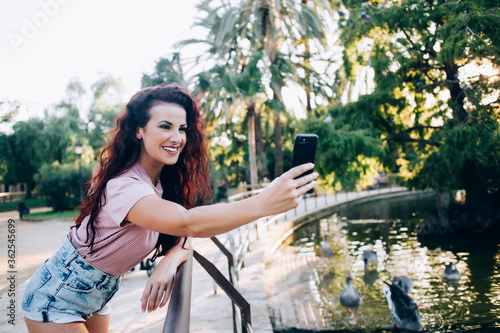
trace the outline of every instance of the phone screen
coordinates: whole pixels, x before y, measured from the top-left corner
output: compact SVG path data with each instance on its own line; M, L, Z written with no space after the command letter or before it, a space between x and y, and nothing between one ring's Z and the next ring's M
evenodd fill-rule
M314 163L315 161L316 151L318 139L318 136L314 134L300 134L295 137L294 146L292 158L292 167L293 167L307 163ZM298 178L308 174L312 173L313 170L311 169L300 175Z

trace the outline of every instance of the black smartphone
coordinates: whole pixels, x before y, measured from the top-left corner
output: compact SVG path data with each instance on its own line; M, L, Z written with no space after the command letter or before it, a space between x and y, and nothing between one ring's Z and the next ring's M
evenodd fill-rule
M295 137L294 141L294 145L292 159L292 168L299 165L307 163L315 163L316 150L318 141L318 136L315 134L300 134ZM296 178L299 178L305 175L312 173L312 169L305 172Z

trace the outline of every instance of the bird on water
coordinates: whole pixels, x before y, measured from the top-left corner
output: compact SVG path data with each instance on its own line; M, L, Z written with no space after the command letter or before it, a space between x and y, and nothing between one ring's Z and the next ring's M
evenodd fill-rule
M414 331L419 331L421 327L421 319L417 303L397 284L393 283L383 282L389 286L389 288L385 287L383 291L387 299L393 322L395 326L404 329Z
M362 259L364 262L364 268L366 273L369 269L369 265L372 264L377 264L378 260L377 252L369 250L365 250L362 255Z
M362 303L362 298L360 294L359 290L352 286L353 275L351 271L348 271L346 277L346 285L341 291L339 295L339 300L341 305L347 308L351 315L354 316L354 320L348 322L353 325L357 325L358 315L358 310ZM355 309L355 315L352 310L352 309Z
M403 276L405 275L401 276L398 276L393 279L392 283L397 285L407 294L408 294L412 291L413 287L413 283L411 279L407 276Z
M332 258L334 257L334 253L332 248L328 242L328 234L325 234L324 236L324 240L319 250L320 257Z
M445 265L445 269L443 275L443 276L446 280L453 281L457 281L460 279L461 275L456 266L454 263L449 263Z

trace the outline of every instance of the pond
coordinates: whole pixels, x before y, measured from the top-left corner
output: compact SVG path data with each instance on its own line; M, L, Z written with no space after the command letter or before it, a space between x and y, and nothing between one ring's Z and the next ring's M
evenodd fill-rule
M300 257L317 257L325 233L329 234L328 240L335 254L334 259L320 258L306 273L309 280L309 288L323 317L324 326L316 331L356 330L361 331L390 331L394 329L387 302L383 293L384 281L390 282L394 276L407 275L412 279L414 287L410 295L420 305L419 309L422 319L422 330L430 332L452 332L500 330L500 249L498 239L443 239L431 241L419 240L416 234L416 226L422 218L424 208L437 202L433 194L422 194L346 206L335 211L331 216L309 223L294 232L286 246L279 250ZM363 298L357 325L348 324L350 315L339 303L338 296L344 285L347 270L354 273L353 285L359 290ZM455 263L462 276L457 282L447 282L443 277L445 263ZM362 255L364 250L374 250L378 256L378 262L365 273Z

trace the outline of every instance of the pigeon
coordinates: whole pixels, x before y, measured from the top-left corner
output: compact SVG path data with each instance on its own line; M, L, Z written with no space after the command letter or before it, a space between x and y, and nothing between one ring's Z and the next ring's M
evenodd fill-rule
M404 290L394 283L383 282L389 286L389 288L385 287L383 291L387 299L393 322L395 326L404 329L414 331L419 331L421 327L421 319L417 303L409 296L404 291Z
M339 295L339 300L341 305L347 308L347 309L353 316L353 313L351 309L355 309L355 319L349 322L350 324L355 325L357 324L358 314L358 309L362 303L362 299L358 289L354 288L352 284L353 275L351 271L348 271L346 277L346 285L341 291Z
M359 19L367 21L369 20L373 20L373 19L367 12L363 11L358 15Z
M453 281L457 281L459 280L461 275L459 271L457 269L455 264L454 263L450 263L445 265L445 269L443 275L443 276L446 280Z
M367 272L369 268L369 265L370 263L377 264L378 261L377 254L376 252L369 250L363 251L362 258L364 262L364 266L365 272Z
M405 276L398 276L393 279L392 283L397 285L407 294L408 294L412 291L413 287L413 285L412 281L409 277Z
M325 234L324 237L324 241L320 247L319 251L320 257L325 257L330 258L334 257L334 253L333 250L328 242L328 234Z

